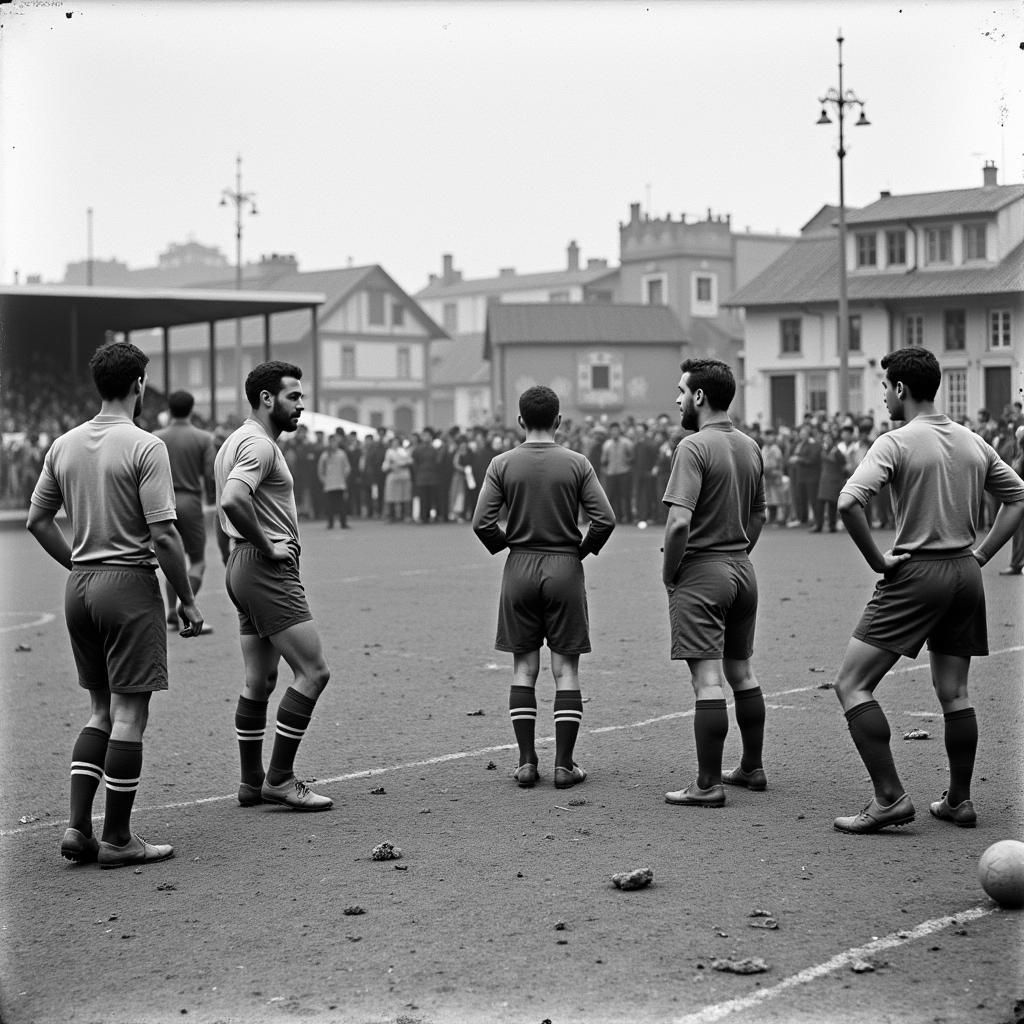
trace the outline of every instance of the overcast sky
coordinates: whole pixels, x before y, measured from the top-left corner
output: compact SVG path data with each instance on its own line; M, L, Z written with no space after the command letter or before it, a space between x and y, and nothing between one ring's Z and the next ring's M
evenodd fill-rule
M822 95L838 83L836 35L843 29L845 84L866 101L871 126L847 131L847 202L863 206L885 189L900 193L979 186L985 159L998 163L1000 184L1024 181L1024 5L1018 1L729 2L578 0L574 2L340 2L18 0L0 7L1 284L36 273L59 282L66 262L87 256L87 208L93 208L93 255L151 267L168 243L193 238L234 257L234 208L217 205L223 188L234 188L235 154L243 156L243 190L256 193L259 215L244 219L244 260L272 252L295 253L302 270L379 263L410 293L422 288L448 251L468 278L490 276L506 265L527 273L560 268L573 238L586 258L618 259L618 227L635 201L656 216L728 212L738 230L795 233L822 203L838 201L837 129L815 125Z

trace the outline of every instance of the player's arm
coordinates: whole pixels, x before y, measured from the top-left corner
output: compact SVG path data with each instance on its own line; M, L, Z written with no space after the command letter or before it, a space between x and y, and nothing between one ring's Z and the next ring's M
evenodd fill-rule
M186 559L180 536L177 531L174 519L148 523L158 564L177 595L179 602L178 613L187 623L180 635L184 637L198 636L202 630L203 616L195 602L195 598L188 575Z
M584 470L585 474L580 503L589 521L587 532L579 547L579 555L581 559L592 553L597 554L608 541L616 525L612 507L591 466L587 463Z
M1003 503L1000 507L986 536L972 553L981 565L985 565L1003 546L1014 534L1024 519L1024 499Z
M672 587L676 585L688 542L692 518L692 509L679 505L668 505L663 556L663 582L666 587Z
M873 571L884 575L910 557L909 553L895 555L891 549L883 553L878 547L868 523L865 507L851 494L844 491L840 495L838 501L838 510L847 532Z
M292 547L285 541L272 541L266 534L258 520L252 500L252 493L246 483L233 477L226 481L221 495L220 506L226 516L242 538L255 546L262 554L274 561L285 561L295 556Z
M505 500L492 464L487 470L474 513L472 524L473 531L491 554L496 554L507 546L506 536L499 523L499 515Z
M67 569L72 568L71 547L60 527L54 521L59 510L46 508L33 504L29 508L26 527L47 554Z
M747 551L748 555L752 552L760 537L766 521L766 516L764 511L752 512L747 523L746 531L748 538L748 546Z

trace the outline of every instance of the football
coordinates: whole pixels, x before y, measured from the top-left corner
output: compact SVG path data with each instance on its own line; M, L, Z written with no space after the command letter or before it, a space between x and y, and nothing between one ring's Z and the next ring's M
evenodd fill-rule
M995 842L985 850L979 859L978 868L979 881L986 894L1002 907L1008 909L1018 909L1024 907L1024 842L1010 839Z

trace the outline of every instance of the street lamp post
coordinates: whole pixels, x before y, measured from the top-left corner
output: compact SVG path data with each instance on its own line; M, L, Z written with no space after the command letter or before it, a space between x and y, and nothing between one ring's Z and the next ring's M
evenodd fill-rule
M842 52L843 37L841 31L837 37L838 51L838 89L830 87L824 97L819 98L822 108L817 124L832 124L825 105L831 105L836 109L838 124L839 206L839 289L837 335L837 344L839 364L838 385L838 400L841 414L849 411L849 323L847 289L847 263L844 167L845 150L844 141L844 118L847 108L860 106L860 115L854 126L866 126L870 124L864 112L864 102L851 90L844 90Z
M227 206L229 201L234 204L236 216L235 226L236 248L236 290L242 290L242 212L247 205L250 209L250 215L256 215L255 193L242 191L241 155L236 158L236 184L234 190L226 188L222 190L220 205ZM243 384L241 372L242 364L242 328L241 319L237 318L236 323L235 354L236 399L236 413L240 418L243 414ZM216 380L211 380L211 389L216 388Z

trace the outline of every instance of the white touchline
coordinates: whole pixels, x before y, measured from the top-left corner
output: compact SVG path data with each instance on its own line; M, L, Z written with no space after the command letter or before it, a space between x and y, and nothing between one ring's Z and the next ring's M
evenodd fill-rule
M9 617L23 615L33 615L36 617L28 621L21 622L5 626L0 626L0 633L6 633L47 624L55 619L55 615L51 613L41 612L0 612L0 617Z
M820 964L805 969L768 988L761 989L751 995L708 1006L698 1011L675 1020L671 1024L710 1024L732 1014L748 1009L774 997L790 989L813 981L859 959L864 959L875 953L900 946L928 936L955 924L975 920L995 912L997 908L993 906L976 906L960 913L926 921L912 929L898 931L871 941L862 946L849 949Z

